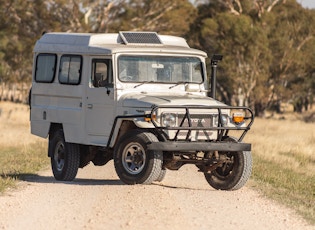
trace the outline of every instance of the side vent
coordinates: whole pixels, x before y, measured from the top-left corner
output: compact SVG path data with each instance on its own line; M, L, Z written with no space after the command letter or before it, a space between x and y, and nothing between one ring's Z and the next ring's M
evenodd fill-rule
M161 45L162 43L157 33L155 32L119 32L119 34L121 38L126 45L130 44L131 45Z

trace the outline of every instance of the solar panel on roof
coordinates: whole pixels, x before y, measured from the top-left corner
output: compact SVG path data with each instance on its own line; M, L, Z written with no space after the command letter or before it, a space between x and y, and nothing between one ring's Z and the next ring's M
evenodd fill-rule
M155 32L119 32L120 36L126 45L127 44L162 44L162 43L157 33Z

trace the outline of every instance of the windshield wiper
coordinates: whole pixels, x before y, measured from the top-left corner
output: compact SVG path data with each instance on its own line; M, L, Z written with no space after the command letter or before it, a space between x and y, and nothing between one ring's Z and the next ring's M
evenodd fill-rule
M187 84L192 82L189 81L182 81L178 82L174 85L169 87L169 89L171 89L181 84Z
M146 81L142 82L139 84L134 86L134 88L136 88L144 84L149 83L153 83L156 81L151 81L153 80L149 81Z

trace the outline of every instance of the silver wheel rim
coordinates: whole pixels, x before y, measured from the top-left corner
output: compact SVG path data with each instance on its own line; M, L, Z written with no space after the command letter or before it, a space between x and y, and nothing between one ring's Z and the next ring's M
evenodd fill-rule
M56 166L56 167L58 171L62 171L64 167L65 162L64 158L65 154L65 147L63 143L62 142L58 142L56 145L55 151L54 154L54 159Z
M124 149L122 156L122 163L125 170L129 173L133 175L139 174L143 169L145 165L146 157L145 151L142 146L138 143L129 143Z

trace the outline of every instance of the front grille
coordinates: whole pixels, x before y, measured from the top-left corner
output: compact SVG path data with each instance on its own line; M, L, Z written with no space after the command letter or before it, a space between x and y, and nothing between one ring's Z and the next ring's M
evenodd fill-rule
M188 127L197 128L195 127L202 128L209 128L217 125L215 123L215 117L218 115L206 114L191 114L190 116L190 120L191 124L189 125L187 117L185 119L183 123L183 120L185 116L184 114L179 114L178 117L178 126L184 127ZM190 136L191 136L195 139L201 138L204 139L212 139L211 136L213 136L214 132L213 131L205 130L195 130L190 132ZM189 131L187 130L182 130L178 132L178 137L181 137L185 139Z
M213 127L214 123L214 116L216 115L204 114L192 114L190 115L191 127ZM182 126L183 127L189 127L188 119L186 118L183 123L184 116L186 115L182 114L179 114L178 117L178 125L180 125L183 122Z

